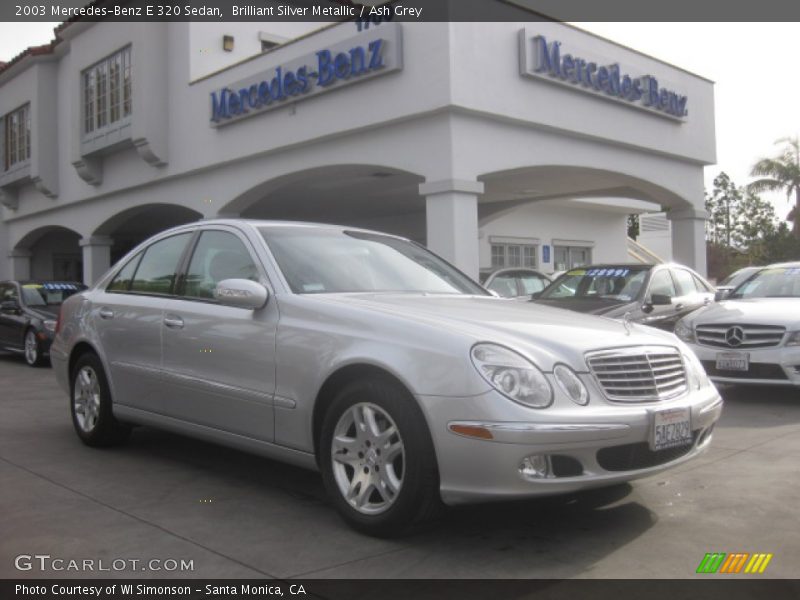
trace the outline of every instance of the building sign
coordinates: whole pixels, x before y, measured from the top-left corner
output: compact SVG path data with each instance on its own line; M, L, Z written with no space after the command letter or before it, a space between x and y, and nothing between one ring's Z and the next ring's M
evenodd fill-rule
M662 85L655 76L648 74L633 74L625 70L617 63L602 63L584 54L572 53L557 40L551 40L542 35L530 35L526 28L520 31L520 71L523 76L538 78L568 86L574 89L597 95L674 119L683 121L688 115L688 97Z
M386 23L377 28L361 33L310 54L298 58L214 91L210 94L211 126L217 127L282 106L288 103L317 95L377 76L402 69L402 37L399 23Z

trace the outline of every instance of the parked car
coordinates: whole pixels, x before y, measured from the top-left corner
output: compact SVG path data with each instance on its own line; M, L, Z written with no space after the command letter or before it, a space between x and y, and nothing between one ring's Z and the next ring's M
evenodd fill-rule
M75 282L51 281L1 281L0 286L0 347L7 351L22 353L29 366L40 366L47 359L55 328L58 310L64 299L86 288L83 284Z
M697 273L685 266L674 264L645 265L641 264L602 264L573 269L565 273L539 294L534 294L531 300L535 303L613 318L625 318L631 321L671 331L680 318L714 301L714 288Z
M51 353L57 379L69 395L74 428L82 441L91 447L123 442L133 424L156 426L218 442L321 471L324 484L336 508L353 527L374 535L392 535L435 513L442 504L537 496L611 485L656 473L695 457L707 447L723 402L692 353L673 335L645 327L496 298L459 271L418 244L391 235L334 226L238 220L196 222L161 233L133 250L91 288L64 303Z
M749 266L740 269L731 274L720 282L716 287L715 300L719 301L726 298L734 289L763 267L753 266Z
M727 299L690 315L679 322L675 330L676 335L686 342L700 359L712 380L722 383L800 386L800 262L777 264L762 268L734 290Z
M484 287L496 293L501 297L528 300L532 294L541 291L551 283L551 278L544 274L533 269L520 267L500 269L489 274L485 278L483 282Z

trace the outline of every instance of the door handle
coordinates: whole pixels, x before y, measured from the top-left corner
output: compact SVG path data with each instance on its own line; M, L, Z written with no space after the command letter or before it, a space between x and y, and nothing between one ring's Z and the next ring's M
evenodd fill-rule
M164 325L170 328L175 329L182 329L184 325L184 322L182 318L176 315L166 315L163 320Z
M678 311L683 309L685 304L679 303L675 305L675 310Z
M98 313L101 318L106 319L110 319L114 318L114 311L107 307L101 307Z
M711 300L709 297L705 297L707 298L704 298L703 304L706 305L710 304Z

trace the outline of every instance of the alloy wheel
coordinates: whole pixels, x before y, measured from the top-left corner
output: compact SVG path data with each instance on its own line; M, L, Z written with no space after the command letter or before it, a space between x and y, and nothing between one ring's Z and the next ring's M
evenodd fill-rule
M340 417L335 427L331 445L331 455L334 477L340 492L348 504L362 514L373 515L382 513L389 509L397 498L403 483L405 451L399 430L389 414L376 404L362 402L349 407Z
M38 360L38 343L34 330L30 330L25 334L24 347L24 354L26 361L29 365L35 365Z
M84 432L89 433L95 428L100 414L100 402L101 388L95 371L89 366L83 366L80 370L75 378L73 397L73 408L78 425Z

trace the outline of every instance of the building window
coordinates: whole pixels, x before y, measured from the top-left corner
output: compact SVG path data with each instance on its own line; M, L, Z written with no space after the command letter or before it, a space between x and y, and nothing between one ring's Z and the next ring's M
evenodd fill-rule
M30 159L31 155L31 134L30 105L27 104L8 114L4 118L5 131L4 150L5 162L4 169L7 170L17 164L22 163Z
M508 267L536 267L537 245L507 244L491 244L491 263L493 269Z
M110 126L131 115L132 111L131 92L131 48L127 47L94 65L82 72L83 92L83 128L85 134Z
M554 271L562 271L591 264L592 258L591 259L592 252L590 247L582 246L554 246Z

